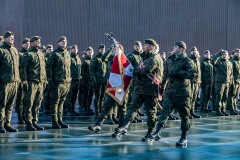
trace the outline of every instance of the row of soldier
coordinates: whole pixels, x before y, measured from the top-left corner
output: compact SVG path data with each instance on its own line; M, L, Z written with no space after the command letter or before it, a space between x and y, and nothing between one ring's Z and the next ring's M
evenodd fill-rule
M90 107L94 90L95 98L94 102L95 112L95 116L98 120L95 125L89 126L89 130L97 132L101 131L101 125L107 117L113 108L117 105L114 99L105 93L105 90L113 58L117 48L113 46L106 50L104 45L99 45L97 55L93 58L93 50L91 47L87 48L85 58L82 64L78 56L78 50L76 44L70 48L71 54L66 51L67 39L63 35L57 39L58 48L53 51L52 45L46 45L46 57L40 52L41 40L39 36L35 36L30 39L23 39L23 50L19 52L13 47L14 38L14 34L8 31L4 35L4 42L0 49L1 63L1 84L5 84L1 90L5 92L2 98L3 102L1 105L1 128L0 132L15 132L18 130L10 126L11 114L13 103L17 87L19 92L17 98L16 105L24 106L24 112L22 107L16 107L20 122L23 122L23 116L27 124L26 130L31 131L45 129L37 124L38 118L39 110L43 96L43 92L45 92L44 102L51 108L52 124L53 129L67 128L70 127L62 122L63 109L64 103L66 112L73 112L77 96L78 90L80 90L82 99L81 105L86 115L91 115L93 112ZM232 51L232 60L229 60L228 51L222 50L211 58L209 51L205 51L203 55L204 57L200 64L200 57L196 47L193 47L190 52L190 58L186 57L186 45L183 41L175 42L172 52L165 58L164 53L159 56L158 51L159 47L155 41L151 39L144 40L143 49L141 42L136 41L134 45L134 51L126 56L134 68L133 82L129 91L128 97L123 105L118 105L118 119L119 126L115 130L114 136L125 134L129 124L134 118L143 104L145 105L148 117L148 131L143 141L154 139L160 140L160 132L169 117L173 118L173 110L177 109L182 121L182 135L177 145L186 145L186 135L190 127L189 118L201 118L194 113L196 100L201 84L201 112L212 112L208 109L211 93L213 88L212 98L214 106L212 109L217 111L217 116L230 116L226 111L226 105L230 111L230 114L238 115L237 104L237 98L239 90L239 60L240 54L238 49ZM156 113L159 103L157 99L158 95L158 89L147 76L148 73L153 73L156 77L161 82L163 90L163 109L160 115L155 133L153 131L157 122ZM139 68L139 64L141 60L144 62L144 69ZM119 45L121 50L123 50L123 46ZM30 42L31 44L30 50L28 48Z

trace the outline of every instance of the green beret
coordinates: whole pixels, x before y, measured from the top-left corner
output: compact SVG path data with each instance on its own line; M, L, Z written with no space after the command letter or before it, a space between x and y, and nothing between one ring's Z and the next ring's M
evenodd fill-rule
M71 48L71 50L77 48L77 45L72 45L74 46L71 46L70 50Z
M197 49L194 45L191 50L190 51L190 52L194 50L198 50Z
M135 43L134 44L139 46L142 45L140 41L135 41Z
M203 54L210 53L210 51L209 50L205 50Z
M47 44L46 47L46 49L53 48L53 46L51 44Z
M177 41L173 43L175 44L174 45L178 46L178 47L186 49L187 48L185 42L181 41Z
M236 52L240 52L240 49L236 48L234 51Z
M86 50L86 51L90 50L94 50L93 49L90 45Z
M22 44L29 42L30 42L30 39L29 38L25 38L22 40Z
M145 44L149 44L155 46L157 45L156 41L152 39L145 39L144 42Z
M61 36L57 39L57 43L63 41L63 40L67 40L65 36Z
M9 36L14 35L14 33L10 31L6 31L8 32L5 32L3 36L4 38L8 38Z
M98 48L98 49L105 48L105 45L104 44L100 44Z
M41 37L39 36L34 36L30 39L30 43L31 42L41 39Z

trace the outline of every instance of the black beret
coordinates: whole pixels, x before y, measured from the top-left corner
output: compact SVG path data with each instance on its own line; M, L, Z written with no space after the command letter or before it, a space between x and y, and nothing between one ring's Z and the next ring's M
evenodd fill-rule
M3 36L4 38L8 38L9 36L14 35L14 33L10 31L6 31L8 32L5 32Z
M105 48L105 45L104 44L100 44L98 47L98 49Z
M193 46L190 51L196 50L198 49L194 46Z
M240 49L237 48L233 51L238 52L240 51Z
M53 46L51 44L47 44L46 47L46 49L53 48Z
M139 41L135 41L135 43L134 44L139 46L140 44L141 46L141 42Z
M57 43L63 41L63 40L67 40L65 36L61 36L57 39Z
M205 50L203 54L210 53L210 51L209 50Z
M174 45L178 46L178 47L186 49L187 48L185 42L181 41L177 41L173 43L175 44Z
M30 39L30 43L31 42L41 39L41 37L39 36L34 36Z
M74 45L70 47L71 50L76 48L77 46L78 45Z
M157 44L155 40L151 39L145 39L144 42L146 44L148 44L156 46Z
M160 53L163 54L167 54L164 52Z
M94 50L93 49L90 45L86 50L86 51L90 50Z
M29 38L25 38L22 40L22 44L27 43L25 42L30 42L30 39Z

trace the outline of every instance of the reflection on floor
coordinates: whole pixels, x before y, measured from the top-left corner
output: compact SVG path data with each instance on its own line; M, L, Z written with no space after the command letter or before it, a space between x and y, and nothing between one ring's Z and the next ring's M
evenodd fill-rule
M20 130L18 133L10 133L0 134L0 160L22 159L26 160L41 159L111 159L130 159L135 158L136 160L147 159L167 159L171 160L186 159L192 160L215 159L240 159L240 116L220 117L214 117L215 113L208 114L202 114L203 118L191 120L192 127L188 137L188 148L175 148L175 142L180 138L180 120L174 121L168 121L167 126L163 131L161 142L141 142L141 138L146 134L146 117L141 117L144 119L144 123L131 124L127 135L120 138L112 138L111 135L113 132L116 125L111 126L106 124L103 125L101 134L95 134L87 129L88 124L93 124L96 120L92 117L86 117L82 116L76 117L64 117L64 122L70 125L70 129L55 130L51 129L51 120L50 116L41 116L39 124L45 127L44 131L27 132L24 125L18 125L16 115L14 112L12 120L12 125Z

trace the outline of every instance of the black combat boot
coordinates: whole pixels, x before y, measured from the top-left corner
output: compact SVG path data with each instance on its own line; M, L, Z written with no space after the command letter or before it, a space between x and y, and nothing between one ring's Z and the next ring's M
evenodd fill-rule
M192 111L191 109L190 114L193 118L201 118L201 116L195 114L193 110Z
M56 115L52 115L52 129L61 129L61 127L58 123L57 120L57 116Z
M119 124L119 120L114 116L113 115L112 120L113 120L115 124Z
M27 122L26 131L36 131L37 130L33 125L31 122Z
M61 121L63 120L58 120L58 124L62 127L60 128L69 128L69 125L66 124Z
M127 129L130 123L131 119L128 117L126 117L124 122L122 126L117 128L115 128L115 132L117 132L125 135L127 133Z
M216 114L216 116L225 116L221 111L217 111Z
M24 122L23 117L21 113L18 113L18 124L25 124L25 120Z
M222 110L222 114L224 114L224 116L229 116L229 114L224 111L226 110Z
M112 125L114 125L115 124L112 118L112 115L110 114L108 115L107 124Z
M6 133L6 128L5 130L4 126L0 126L0 133Z
M188 132L186 131L182 131L182 134L180 139L177 143L176 141L176 146L179 147L187 147L187 136Z
M95 124L96 125L90 126L87 128L91 131L97 132L95 133L100 133L101 131L101 127L102 123L106 120L104 119L99 119L97 123Z
M176 118L172 115L174 114L170 114L169 117L168 121L169 120L176 120Z
M148 131L145 137L142 138L142 141L152 141L153 139L152 135L153 129L154 128L148 128Z
M134 117L134 120L138 123L140 123L144 121L138 118L139 117Z
M156 129L156 130L152 135L152 139L157 140L155 141L159 141L161 139L161 135L160 135L163 128L163 125L161 124L157 124Z
M239 113L234 110L231 110L230 113L230 115L239 115Z
M5 127L6 131L11 132L18 132L18 129L16 129L7 124L4 124L4 129Z
M146 114L142 113L140 109L138 111L138 116L146 116Z
M42 127L38 125L36 120L32 120L32 123L34 127L38 130L44 130L44 127Z

